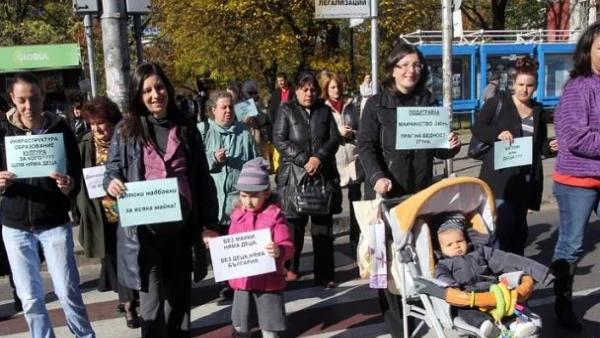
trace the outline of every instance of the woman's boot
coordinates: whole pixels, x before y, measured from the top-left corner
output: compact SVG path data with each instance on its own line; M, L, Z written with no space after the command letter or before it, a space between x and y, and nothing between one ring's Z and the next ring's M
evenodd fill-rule
M571 301L574 276L575 265L569 263L565 260L557 260L552 263L551 270L555 277L554 286L554 292L556 297L555 306L555 310L559 324L569 331L582 331L582 325L574 314Z

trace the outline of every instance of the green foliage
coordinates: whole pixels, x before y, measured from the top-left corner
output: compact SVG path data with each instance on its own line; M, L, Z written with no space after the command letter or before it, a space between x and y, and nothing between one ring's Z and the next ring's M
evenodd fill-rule
M535 0L514 0L506 9L506 29L513 30L519 30L524 29L528 30L533 29L546 29L546 19L548 2Z

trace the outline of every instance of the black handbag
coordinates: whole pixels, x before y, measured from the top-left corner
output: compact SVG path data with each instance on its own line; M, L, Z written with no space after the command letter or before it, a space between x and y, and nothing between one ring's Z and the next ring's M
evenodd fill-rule
M487 152L492 148L492 144L482 141L478 139L473 135L472 136L469 145L468 152L468 156L473 159L480 160L482 159L483 155ZM502 107L502 100L499 96L495 112L493 117L492 124L496 122L498 118L500 111Z
M293 195L292 202L298 214L305 215L326 215L331 213L332 192L328 189L327 190L326 182L322 174L314 177L305 174L300 180Z

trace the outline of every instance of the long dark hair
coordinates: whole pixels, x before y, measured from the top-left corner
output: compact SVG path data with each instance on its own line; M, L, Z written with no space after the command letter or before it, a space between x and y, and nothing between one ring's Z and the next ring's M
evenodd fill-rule
M594 73L591 66L591 51L592 45L595 39L600 33L600 22L597 22L587 27L580 37L576 46L573 56L573 67L569 74L571 79L581 76L588 77L593 75Z
M394 47L385 62L385 75L382 81L382 84L384 88L393 93L398 93L393 75L394 68L401 59L410 54L417 54L420 62L423 66L423 67L420 73L420 77L413 90L414 95L419 96L426 90L425 85L429 75L429 71L426 60L420 50L413 45L400 40Z
M150 114L145 105L142 99L142 94L144 81L152 75L158 76L164 84L167 90L168 95L167 112L167 119L177 125L187 125L191 123L176 104L174 88L161 67L155 63L145 63L138 66L131 75L129 85L129 91L127 115L124 120L122 131L122 138L129 140L134 140L145 144L150 143L154 144L154 134L153 129L148 126L147 118Z

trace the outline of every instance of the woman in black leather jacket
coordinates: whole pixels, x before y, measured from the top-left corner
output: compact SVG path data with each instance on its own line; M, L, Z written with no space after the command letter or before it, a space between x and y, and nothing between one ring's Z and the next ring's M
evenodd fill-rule
M428 68L422 53L415 47L400 41L393 49L385 63L386 74L382 82L381 91L368 100L361 117L360 128L358 137L359 159L365 172L365 199L373 199L377 193L387 199L415 193L432 184L434 156L443 159L451 158L458 152L460 143L456 134L451 131L448 136L451 149L396 150L397 107L424 106L439 106L430 91L425 88L425 83L428 77ZM380 305L393 338L403 337L401 299L386 289L379 292Z
M207 160L203 151L203 143L198 129L175 104L173 87L161 68L155 64L141 64L134 72L130 80L128 116L116 126L110 147L104 180L104 187L110 196L117 197L125 192L125 182L143 181L171 177L177 178L181 203L182 221L161 224L143 225L118 229L117 245L119 254L118 269L119 278L127 288L140 289L140 314L142 318L142 337L190 337L190 300L192 267L196 281L206 273L205 253L202 241L203 237L216 236L218 206L214 184L209 174Z
M330 109L318 99L318 84L313 74L301 73L296 82L294 99L283 104L278 111L273 130L275 146L280 154L280 162L276 177L276 182L282 198L283 209L294 236L295 254L292 262L287 264L288 271L287 280L294 280L298 278L300 256L304 242L304 234L309 215L311 219L311 232L314 249L314 270L315 282L327 288L334 287L334 261L332 219L332 214L341 211L341 194L336 194L330 206L330 215L313 215L299 214L291 202L295 190L300 179L306 175L313 177L322 176L328 186L333 188L339 193L339 175L336 167L335 154L340 144L340 135Z

